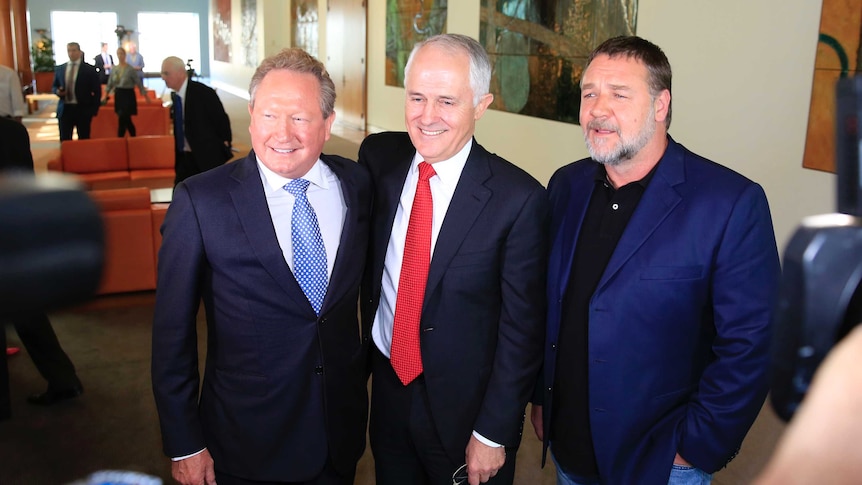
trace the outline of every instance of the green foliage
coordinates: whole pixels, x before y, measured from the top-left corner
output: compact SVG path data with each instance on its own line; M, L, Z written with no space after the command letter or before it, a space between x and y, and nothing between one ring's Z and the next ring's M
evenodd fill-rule
M53 72L55 67L53 43L53 40L43 34L41 38L36 40L31 47L31 53L33 61L33 72Z

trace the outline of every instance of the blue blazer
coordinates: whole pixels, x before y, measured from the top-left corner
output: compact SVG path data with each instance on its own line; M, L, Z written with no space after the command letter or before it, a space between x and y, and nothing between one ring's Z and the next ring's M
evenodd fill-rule
M98 112L100 106L101 92L101 84L98 73L92 65L85 63L82 58L80 63L74 88L77 102L81 110L91 116L95 116ZM59 88L65 87L66 79L66 70L69 63L65 63L56 67L54 79L52 86L52 93L57 94ZM57 111L57 117L63 116L65 104L65 99L61 96L58 102Z
M366 349L357 317L358 290L365 259L371 197L370 181L364 168L339 156L320 156L339 178L347 210L332 275L319 318L315 313L285 261L271 219L253 151L245 159L207 171L178 184L162 228L163 240L160 251L153 332L152 378L166 456L182 457L207 447L219 471L249 480L273 482L308 481L320 473L328 456L337 470L350 474L364 450L367 420ZM206 314L207 340L203 382L199 394L197 314L202 299Z
M666 484L676 452L700 469L712 474L733 458L762 405L766 394L770 321L780 270L770 213L762 187L730 170L694 154L668 137L669 144L589 303L588 388L591 431L601 480L609 484ZM548 274L548 317L544 373L544 437L547 450L555 373L567 371L555 367L563 298L570 276L575 246L594 186L597 163L587 159L559 168L550 183L552 245Z
M524 413L540 365L544 315L544 269L547 259L547 195L545 189L523 170L484 149L474 141L442 225L431 259L421 319L420 344L430 409L441 440L451 461L461 463L473 429L493 441L512 448L519 446ZM369 168L375 189L369 262L363 282L362 317L370 328L380 299L385 254L401 193L416 150L405 132L389 132L368 136L361 146L358 160Z

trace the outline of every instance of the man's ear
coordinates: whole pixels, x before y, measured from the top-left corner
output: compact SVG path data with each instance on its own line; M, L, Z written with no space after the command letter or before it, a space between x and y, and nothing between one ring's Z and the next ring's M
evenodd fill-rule
M490 93L487 93L480 98L479 102L474 109L474 120L479 120L487 109L494 99L494 95Z
M665 89L658 95L654 102L655 114L655 118L656 122L664 122L667 118L668 113L670 105L671 97L669 90Z

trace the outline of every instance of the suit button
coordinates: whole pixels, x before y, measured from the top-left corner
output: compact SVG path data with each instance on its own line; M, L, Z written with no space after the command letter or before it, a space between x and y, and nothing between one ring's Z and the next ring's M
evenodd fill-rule
M552 343L551 345L551 349L554 350L556 350L557 346L556 343Z
M324 317L325 318L320 318L319 320L319 324L323 324L326 323L327 319Z
M548 387L547 390L547 392L552 392L552 387Z
M316 366L314 370L315 374L320 375L322 375L324 371L323 366Z

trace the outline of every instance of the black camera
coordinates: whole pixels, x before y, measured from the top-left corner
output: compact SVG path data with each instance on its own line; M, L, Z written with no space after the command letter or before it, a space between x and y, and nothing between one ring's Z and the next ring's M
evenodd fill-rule
M862 188L862 132L859 127L862 116L862 76L840 79L836 86L836 139L837 213L814 216L804 219L785 250L783 272L775 314L772 365L771 398L776 412L782 419L789 420L805 396L815 371L832 347L862 320Z

